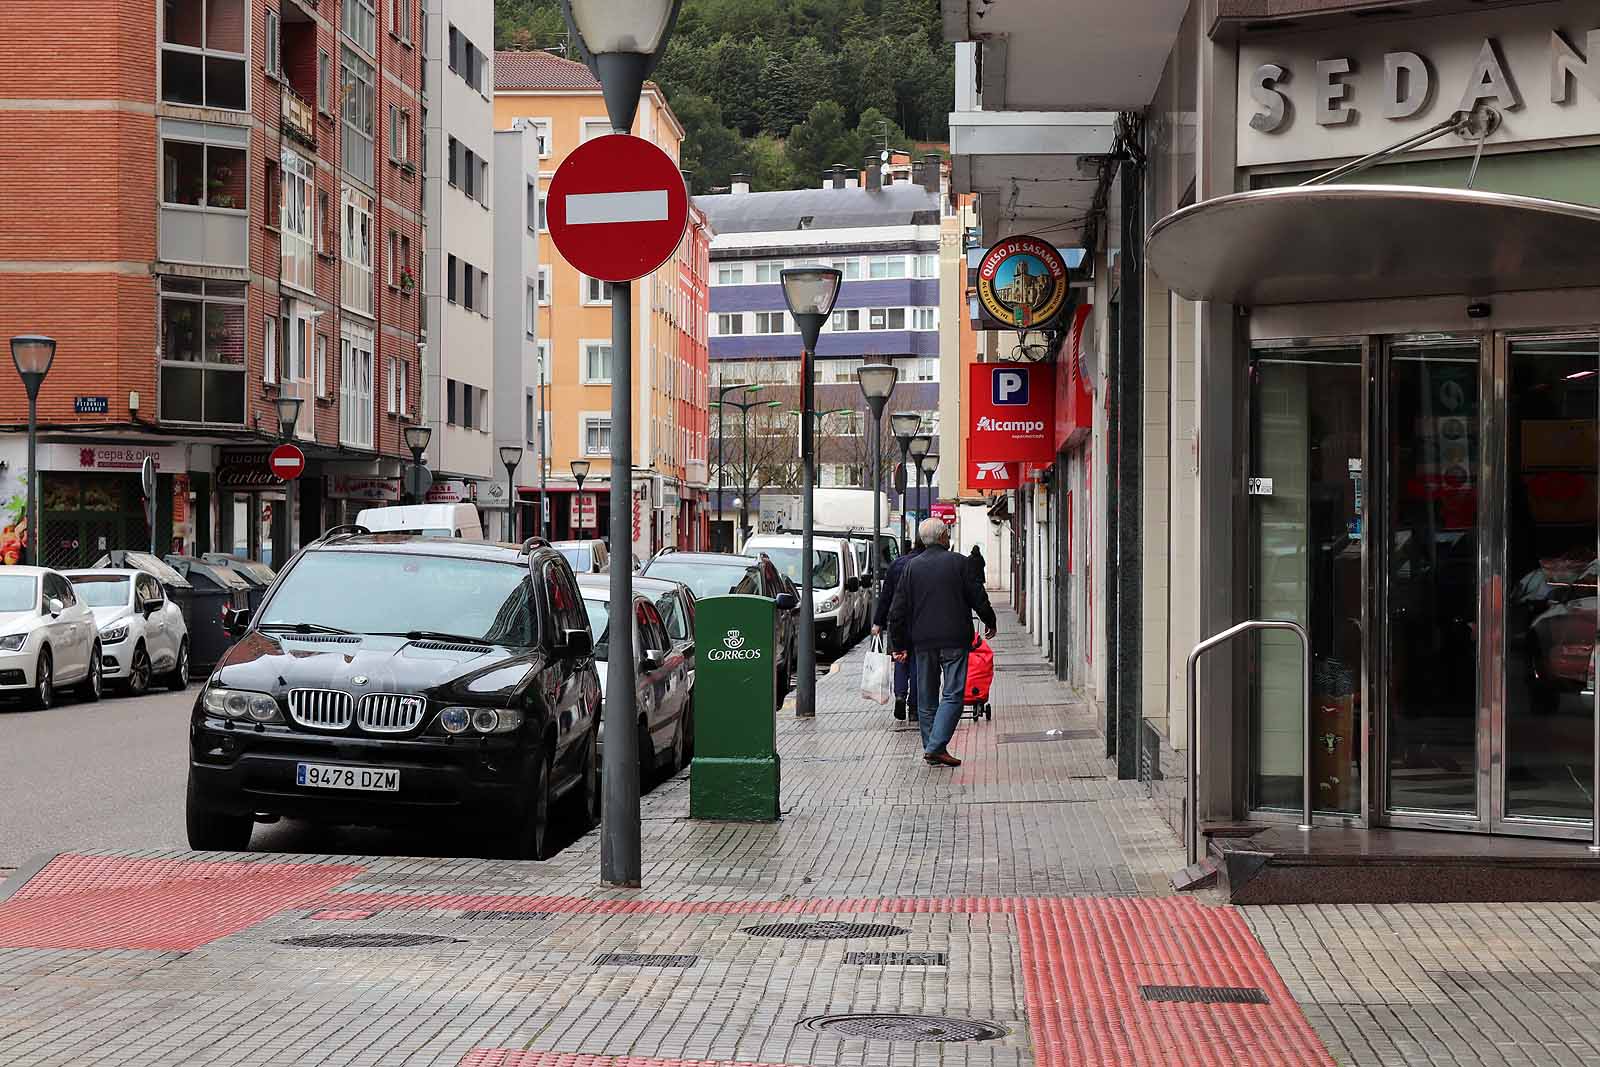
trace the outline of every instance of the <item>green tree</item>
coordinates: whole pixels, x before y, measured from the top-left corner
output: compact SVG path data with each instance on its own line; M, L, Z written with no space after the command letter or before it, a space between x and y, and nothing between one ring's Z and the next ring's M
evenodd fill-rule
M728 186L733 173L750 171L750 151L745 141L723 123L720 110L715 101L705 96L684 93L673 101L673 110L686 130L680 153L680 165L690 174L693 190L701 193Z
M786 155L801 179L808 184L817 178L823 168L839 162L854 167L859 163L859 145L854 134L846 125L844 107L832 100L824 100L814 105L807 114L806 121L793 127L786 144Z
M746 142L748 165L746 172L752 174L752 191L776 191L803 187L808 184L795 170L787 155L784 142L768 134L763 134Z
M715 96L722 108L723 117L727 125L746 136L753 136L761 129L761 110L762 84L766 63L767 47L761 40L740 39L725 35L712 46L707 55L705 72L710 86L715 86Z
M861 113L854 132L858 147L858 158L867 154L877 154L884 146L885 139L890 149L911 149L913 141L896 121L875 108L868 108Z

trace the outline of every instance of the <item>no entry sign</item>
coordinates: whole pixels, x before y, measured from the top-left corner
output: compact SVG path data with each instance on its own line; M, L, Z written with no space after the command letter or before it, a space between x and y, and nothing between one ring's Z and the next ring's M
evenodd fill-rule
M588 276L615 283L635 280L655 270L674 253L687 227L688 197L681 173L672 158L651 142L629 135L611 134L585 142L565 158L548 187L547 220L551 237L564 259Z
M274 475L283 480L294 480L301 476L305 468L305 457L301 449L294 445L285 443L278 446L271 451L269 458L269 468Z

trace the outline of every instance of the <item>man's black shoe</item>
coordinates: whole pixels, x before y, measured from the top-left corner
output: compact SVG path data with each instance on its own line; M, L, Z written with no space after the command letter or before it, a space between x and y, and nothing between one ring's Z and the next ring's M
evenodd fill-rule
M905 720L906 716L906 705L904 699L896 699L893 715L896 720Z

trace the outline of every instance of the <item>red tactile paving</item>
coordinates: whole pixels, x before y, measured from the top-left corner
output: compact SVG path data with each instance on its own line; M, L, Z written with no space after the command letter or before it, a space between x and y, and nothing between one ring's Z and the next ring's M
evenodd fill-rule
M284 909L318 899L335 886L361 873L362 867L260 862L214 862L64 854L53 860L0 906L0 948L132 949L186 951L247 928Z
M1014 916L1020 943L1026 1013L1037 1067L1197 1067L1214 1064L1235 1067L1333 1067L1333 1062L1243 920L1231 909L1206 907L1189 898L1139 899L1080 899L816 900L735 903L616 901L552 898L362 894L362 901L393 909L410 907L545 911L578 914L815 914L1009 913ZM610 1057L479 1048L462 1060L462 1067L749 1067L725 1062ZM1268 1004L1148 1003L1141 996L1142 985L1182 985L1261 988Z

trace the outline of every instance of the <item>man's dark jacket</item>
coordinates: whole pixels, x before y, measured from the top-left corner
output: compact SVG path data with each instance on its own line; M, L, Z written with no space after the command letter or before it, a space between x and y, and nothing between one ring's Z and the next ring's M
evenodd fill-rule
M989 627L996 627L996 616L985 591L965 557L937 545L927 547L907 567L896 586L889 618L891 640L894 648L918 651L970 648L974 635L971 618L974 613Z
M896 557L884 573L884 581L877 600L873 624L887 630L890 608L900 581L907 567L920 552L906 553Z

